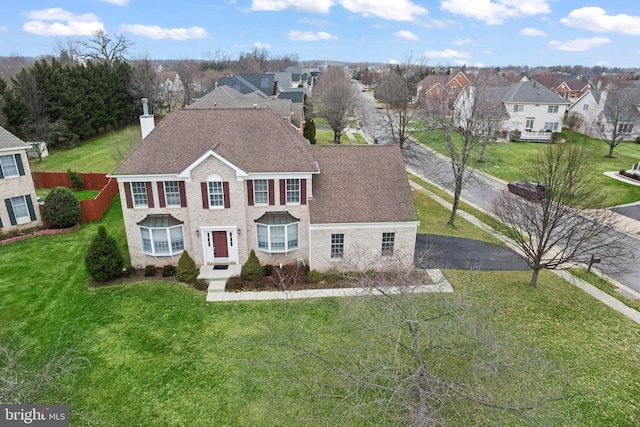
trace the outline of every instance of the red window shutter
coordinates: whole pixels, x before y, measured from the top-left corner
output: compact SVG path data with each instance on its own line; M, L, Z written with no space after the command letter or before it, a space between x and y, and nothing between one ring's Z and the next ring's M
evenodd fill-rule
M186 194L185 185L184 181L180 181L178 182L180 198L181 203L181 207L185 207L187 206L186 199Z
M280 205L286 205L286 180L284 179L280 179L280 186L279 184L280 190Z
M124 185L125 192L126 204L129 209L133 208L133 203L131 190L131 186L129 182L125 182Z
M164 186L162 181L158 181L157 184L158 193L159 199L159 205L162 209L166 207L166 203L164 191Z
M253 207L254 203L253 185L253 181L251 180L247 180L247 193L248 205Z
M208 186L207 182L201 182L201 187L202 203L203 209L208 209L209 207L209 199Z
M152 186L151 182L146 182L146 188L148 203L148 207L150 208L154 208L154 201L153 197Z
M275 199L274 181L275 180L272 179L268 180L268 193L269 205L275 205Z
M306 187L306 179L301 179L300 182L300 201L302 205L306 205L307 201L306 192L307 194Z
M229 183L227 182L223 182L223 192L224 204L224 208L230 208L229 189Z

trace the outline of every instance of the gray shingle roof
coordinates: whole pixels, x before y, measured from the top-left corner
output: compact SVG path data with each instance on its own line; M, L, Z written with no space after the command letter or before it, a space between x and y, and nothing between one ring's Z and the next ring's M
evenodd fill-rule
M294 128L271 109L182 109L174 111L161 121L151 133L117 166L111 175L170 174L177 174L185 170L210 149L246 172L317 172L316 164L308 150L308 143Z
M571 103L554 92L538 82L531 80L533 81L522 81L513 85L506 87L505 93L501 97L503 102L518 103L533 103L556 104L569 104Z
M282 117L287 119L291 116L292 102L287 99L273 99L266 97L259 91L246 94L241 93L229 86L223 85L207 93L185 108L192 109L233 108L270 108L277 112Z
M0 150L8 149L21 148L28 149L29 145L5 129L0 126Z
M356 145L322 146L310 146L311 153L319 164L320 174L313 177L313 198L309 204L311 224L377 222L394 222L417 221L417 215L399 146L395 145L374 145L360 146Z

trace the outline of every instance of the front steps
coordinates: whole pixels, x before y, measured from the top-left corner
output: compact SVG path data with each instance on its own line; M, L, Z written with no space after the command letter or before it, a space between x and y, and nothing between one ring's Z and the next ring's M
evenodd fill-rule
M238 264L230 264L227 269L214 269L214 265L201 266L197 279L208 281L209 283L207 294L207 301L218 300L215 295L224 292L227 279L233 276L237 276L241 274L242 265Z

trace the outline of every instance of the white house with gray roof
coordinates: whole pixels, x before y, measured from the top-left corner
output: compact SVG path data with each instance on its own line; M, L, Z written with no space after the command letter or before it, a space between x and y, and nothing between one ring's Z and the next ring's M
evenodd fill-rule
M37 199L26 152L32 147L0 126L0 198L2 202L0 206L0 233L4 234L16 232L37 227L42 225L42 220L37 204Z

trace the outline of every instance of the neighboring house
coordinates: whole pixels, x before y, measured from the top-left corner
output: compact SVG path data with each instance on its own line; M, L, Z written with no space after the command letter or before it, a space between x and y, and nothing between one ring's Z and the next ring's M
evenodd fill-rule
M463 88L469 86L471 83L465 74L461 70L452 77L451 75L429 75L419 82L417 86L417 98L426 104L430 98L435 96L439 97L441 92L443 91L447 93L450 101L450 106L453 106L455 100L459 95Z
M418 222L400 151L397 146L312 146L273 110L265 108L247 109L201 109L195 108L172 111L109 175L117 178L122 196L123 216L132 265L155 265L174 264L186 249L198 265L244 264L252 248L263 264L295 263L304 261L310 268L321 271L344 267L358 259L361 266L382 267L390 260L402 260L407 266L413 263L415 239Z
M246 94L241 93L229 86L222 85L216 86L186 108L193 109L232 108L269 108L275 111L286 121L298 129L299 133L303 133L304 115L303 103L298 103L294 104L290 99L284 99L267 97L263 92L257 91Z
M0 205L0 230L1 234L25 230L43 225L37 203L37 199L26 152L32 147L0 126L0 198L4 200Z
M594 85L589 81L571 77L566 75L551 73L543 73L535 75L534 79L556 93L563 98L573 103L589 90L595 89Z
M616 127L616 140L634 140L640 136L640 87L630 86L621 91L611 89L603 90L589 90L569 108L569 114L575 113L582 116L581 125L578 130L593 137L610 139L613 135L613 128Z
M527 141L551 141L551 132L561 132L565 113L570 103L551 90L536 81L523 81L507 86L495 86L496 99L503 104L505 115L504 130L516 130L521 132L520 140Z
M240 75L221 77L216 83L218 87L223 85L228 86L243 94L248 94L253 92L260 91L269 97L273 97L277 95L278 91L278 87L276 83L274 74L242 74Z

